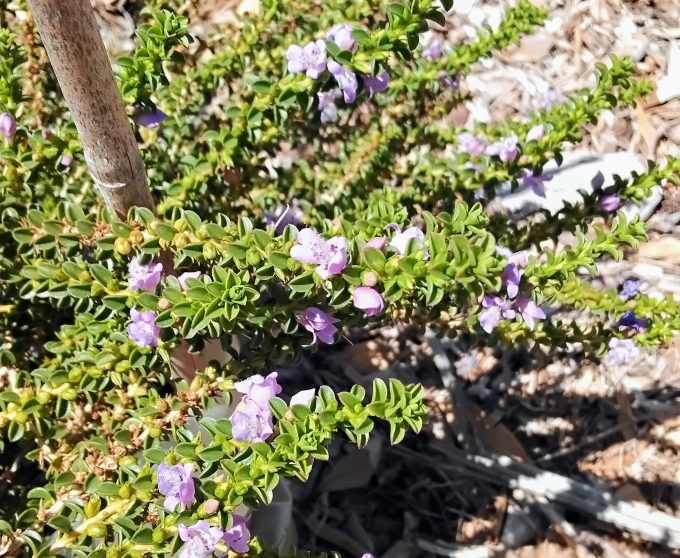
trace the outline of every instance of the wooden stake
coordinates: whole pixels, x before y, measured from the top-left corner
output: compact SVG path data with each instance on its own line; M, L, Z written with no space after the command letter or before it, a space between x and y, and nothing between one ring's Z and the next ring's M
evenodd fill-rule
M126 219L128 211L133 205L156 210L146 180L145 171L134 135L127 118L106 51L89 0L29 0L35 23L80 136L89 170L103 199L122 219Z

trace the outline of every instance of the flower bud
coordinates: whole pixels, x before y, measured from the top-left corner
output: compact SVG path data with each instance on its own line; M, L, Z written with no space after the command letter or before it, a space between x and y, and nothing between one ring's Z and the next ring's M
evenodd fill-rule
M14 422L15 422L20 425L24 425L29 420L29 416L24 412L23 411L19 411L15 413L14 418Z
M209 260L214 259L217 255L217 250L213 242L209 241L203 245L203 256Z
M134 230L130 232L129 237L129 242L134 246L141 245L144 241L144 236L142 232L138 230Z
M215 496L221 500L225 499L229 491L229 487L227 483L220 483L215 489Z
M74 401L77 397L77 391L73 388L68 388L61 392L61 398L67 401Z
M161 544L164 542L165 538L165 531L163 528L159 527L153 530L152 537L153 542L157 544Z
M378 276L372 271L365 271L362 276L362 282L364 286L369 287L374 287L378 282Z
M82 378L83 374L83 370L80 368L73 368L68 372L68 376L69 382L74 383L75 383L79 382Z
M51 401L51 397L52 397L50 393L46 391L42 391L37 394L36 398L37 400L40 405L46 405Z
M122 255L127 255L131 252L132 248L130 243L128 239L120 238L121 237L115 239L114 246L114 250L118 253Z
M89 525L86 531L87 535L93 538L100 538L105 537L107 532L107 528L105 524L99 523Z
M101 500L96 496L92 496L89 500L84 507L84 514L86 518L91 518L95 516L100 511L101 505Z
M119 497L123 499L129 499L131 498L133 494L133 490L131 486L126 484L120 487L118 493Z
M149 436L152 438L157 439L161 437L162 433L161 429L159 427L155 426L150 428L149 429Z
M164 310L170 307L171 303L165 298L161 298L158 303L158 306L160 310Z

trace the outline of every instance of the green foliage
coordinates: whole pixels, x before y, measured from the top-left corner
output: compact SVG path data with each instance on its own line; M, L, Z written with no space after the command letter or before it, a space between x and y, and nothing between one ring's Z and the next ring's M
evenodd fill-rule
M516 134L519 154L510 163L484 153L473 156L458 145L461 130L441 123L468 96L463 82L476 63L517 42L545 20L547 13L524 0L508 10L500 26L450 50L437 60L424 60L419 39L431 24L447 24L439 2L262 0L259 13L194 38L191 3L152 1L137 15L136 49L113 65L128 113L157 107L170 117L153 130L134 124L158 213L133 207L124 223L97 199L76 134L30 22L1 7L7 26L0 30L0 106L17 120L18 130L0 149L0 443L19 443L46 475L29 493L25 508L0 520L0 533L23 543L26 556L64 555L97 558L167 556L179 551L178 525L205 519L227 530L238 507L267 504L281 478L307 479L316 460L327 460L330 439L340 432L361 448L375 428L384 428L393 444L421 428L426 417L422 386L376 380L369 391L358 385L341 394L321 386L309 407L270 400L275 433L262 443L235 440L230 418L212 418L205 412L230 406L236 381L296 358L313 338L299 318L307 308L318 307L340 321L337 327L365 325L369 320L398 320L491 343L535 343L550 349L578 342L586 354L601 355L617 331L612 325L629 310L651 321L648 329L630 336L646 349L668 341L680 327L680 311L675 301L640 295L625 301L613 290L599 291L580 279L583 272L595 274L600 258L617 258L646 238L644 222L602 211L602 195L616 195L639 204L657 185L678 179L680 162L651 163L647 172L614 182L551 215L538 212L518 224L488 206L503 185L518 189L526 172L540 173L546 164L578 141L603 111L630 107L651 90L649 83L636 79L632 60L616 58L595 68L596 85L523 119L483 125L471 131L489 143ZM338 103L338 120L321 123L318 94L337 87L328 72L316 80L286 71L286 48L324 38L326 29L343 21L352 24L358 49L349 51L327 41L328 56L356 73L359 81L385 70L392 76L388 89L372 96L362 84L355 104ZM479 324L484 296L501 294L507 258L498 249L530 250L520 293L550 312L531 329L521 317L501 321L490 337ZM325 238L346 238L348 263L342 272L322 280L315 267L290 257L301 226L311 226ZM158 464L192 464L197 497L186 510L167 512L157 488ZM138 347L127 332L131 308L154 312L161 331L157 347ZM164 277L155 292L133 291L128 286L129 262L161 262ZM199 359L207 344L218 341L229 355L227 364L201 363L189 382L176 371L181 356ZM407 249L365 247L368 241L414 225L423 232L423 242L411 242ZM373 286L385 301L385 312L371 318L352 304L359 286ZM303 212L299 226L275 227L282 206L297 199ZM254 538L247 556L278 557ZM560 309L577 308L588 320L563 319ZM546 128L542 138L527 143L527 132L540 123ZM177 276L188 271L202 272L183 286ZM568 244L556 242L565 231L577 234ZM444 77L459 80L460 88L451 88ZM73 166L62 165L63 155L73 156Z

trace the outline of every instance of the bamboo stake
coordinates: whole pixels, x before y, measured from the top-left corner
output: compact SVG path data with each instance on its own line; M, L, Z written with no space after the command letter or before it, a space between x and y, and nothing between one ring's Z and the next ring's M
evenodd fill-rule
M80 136L89 170L106 204L115 210L122 219L126 219L128 211L133 205L155 210L155 206L146 182L145 171L134 135L128 121L91 5L89 0L29 0L35 23Z

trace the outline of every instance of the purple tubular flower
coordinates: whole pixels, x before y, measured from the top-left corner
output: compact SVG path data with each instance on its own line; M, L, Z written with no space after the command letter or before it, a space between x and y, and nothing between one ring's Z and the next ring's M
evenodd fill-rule
M390 80L389 74L385 69L377 76L366 76L363 78L364 84L368 90L371 97L376 93L384 92L388 87Z
M334 324L339 322L339 320L330 316L318 308L314 307L309 307L297 318L306 330L312 333L314 343L317 339L323 343L330 344L334 343L334 336L337 331L337 327Z
M317 265L316 272L321 278L325 280L334 275L341 273L347 265L347 242L345 238L340 236L334 237L327 241L320 236L317 232L311 229L304 229L299 232L297 239L298 244L292 247L290 254L292 258L302 263Z
M269 411L269 401L274 397L281 392L281 386L277 383L278 372L273 372L264 378L261 374L256 374L244 380L234 383L235 390L244 395L244 401L254 403L262 410Z
M484 139L466 132L460 134L458 137L459 144L463 150L472 156L477 157L483 155L488 144Z
M535 324L534 320L543 320L547 318L542 308L529 299L521 297L516 300L515 307L520 315L529 328L533 330Z
M367 316L373 316L382 313L384 310L385 305L382 296L374 289L370 287L356 287L353 294L353 303L356 308L364 310Z
M187 281L189 279L199 279L202 275L200 271L195 271L193 272L185 272L178 276L178 281L183 291L188 289Z
M442 44L439 39L435 38L429 44L423 51L422 54L423 57L430 60L435 60L440 59L443 53Z
M515 311L511 307L511 303L499 297L493 297L486 295L482 300L482 306L484 309L479 316L479 323L483 330L490 334L497 326L501 319L514 319L515 315Z
M529 172L525 171L522 181L522 185L525 187L530 187L536 195L546 198L545 189L545 182L552 180L553 177L551 175L541 174L536 174Z
M604 195L600 200L600 205L603 210L609 212L613 212L619 209L622 205L622 201L620 197L616 195Z
M496 252L505 258L511 263L519 267L526 267L528 264L528 259L526 251L521 251L514 253L508 249L501 246L496 246Z
M160 328L156 323L156 313L152 311L140 312L133 307L130 311L130 317L132 322L128 325L127 330L130 337L139 348L152 347L157 347Z
M12 140L15 134L17 129L17 125L15 120L9 113L5 112L0 115L0 133L8 140Z
M602 172L598 171L595 176L591 179L591 185L594 191L595 190L600 190L602 187L604 183L605 178Z
M338 117L337 106L335 101L339 98L340 92L336 90L325 92L320 92L317 94L319 102L320 117L321 123L327 123L336 121Z
M154 128L160 125L160 124L169 117L164 112L156 108L140 108L135 111L133 117L136 123L140 126L148 128Z
M299 201L295 198L293 198L290 204L283 207L279 207L275 212L265 212L264 216L266 224L269 226L274 226L276 234L282 234L287 225L297 225L301 223L301 220L304 215L304 211L300 208Z
M614 338L609 341L609 350L604 362L608 366L615 366L627 364L638 358L641 353L640 348L630 339L622 339Z
M362 251L368 248L374 248L379 250L383 250L387 242L387 237L383 236L375 237L367 241L363 246Z
M628 279L624 281L621 291L619 295L623 300L627 300L634 297L641 292L641 284L639 280L635 279Z
M449 75L445 70L439 71L437 76L441 86L453 90L458 90L460 86L458 79L455 75Z
M251 401L249 402L244 399L245 400L237 405L236 409L230 418L232 426L232 433L233 439L240 441L259 442L265 442L273 433L273 417L270 409L263 410L258 405Z
M285 56L287 60L287 69L289 73L301 73L306 71L308 64L303 48L298 45L290 45L286 51Z
M308 390L303 390L297 393L291 397L289 405L291 408L296 405L300 405L304 406L309 407L314 400L316 391L315 389L310 389Z
M617 322L616 325L621 329L629 328L634 330L638 333L645 331L649 325L649 320L645 318L638 318L633 311L626 311L622 316Z
M556 92L553 88L548 88L545 92L542 100L540 104L541 107L546 110L557 104L558 104L558 96Z
M536 141L544 137L545 133L545 128L543 124L539 124L530 129L527 134L525 142L528 143L532 141Z
M327 59L326 46L324 40L318 40L307 43L303 48L297 45L289 46L285 54L287 61L287 68L290 73L300 73L304 72L309 79L316 79L325 71Z
M309 43L303 47L303 50L308 62L305 74L309 79L317 79L325 71L327 59L326 48L326 43L322 40L317 40Z
M425 237L424 233L416 227L411 227L399 232L389 241L389 246L401 255L405 255L410 244L412 243L418 246L423 252L423 260L429 259L429 253L426 245L424 241Z
M502 283L504 287L506 287L507 294L509 298L514 298L518 295L520 281L524 271L513 263L508 263L505 267L502 274Z
M497 141L487 146L486 151L488 155L499 157L501 161L506 163L511 162L518 156L518 138L514 134L499 141Z
M150 292L154 292L160 282L163 269L162 263L151 263L144 265L139 263L138 257L135 257L130 261L128 269L129 273L128 284L129 288L134 291L142 290Z
M188 527L182 524L178 524L178 531L180 539L186 543L182 548L177 558L207 558L212 555L218 542L223 539L224 533L219 527L212 526L205 520L200 520L193 525Z
M348 23L343 23L341 24L337 24L330 28L326 33L327 39L335 43L341 50L354 51L359 47L353 36L353 29Z
M334 77L343 94L344 99L347 104L353 103L356 99L356 94L358 87L358 82L355 74L334 60L330 59L327 64L328 69Z
M179 505L179 510L182 511L192 504L195 494L195 488L192 476L193 468L192 464L176 465L170 466L162 462L158 467L157 474L158 489L161 494L166 497L164 503L165 509L172 513Z
M227 545L229 549L231 549L238 553L244 553L248 552L249 548L248 542L250 538L250 533L246 525L246 518L237 514L233 514L232 519L232 527L224 532L222 539Z

